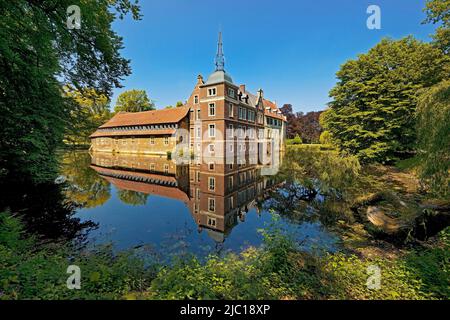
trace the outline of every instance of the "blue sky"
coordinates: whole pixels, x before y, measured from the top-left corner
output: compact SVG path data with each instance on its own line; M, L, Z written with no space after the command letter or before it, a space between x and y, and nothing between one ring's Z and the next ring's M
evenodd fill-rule
M225 68L236 84L246 84L247 88L254 92L259 88L263 88L265 96L279 104L291 103L296 111L323 110L329 100L328 93L336 82L335 74L341 64L368 50L384 37L400 38L411 34L424 41L430 41L429 35L434 32L434 26L420 24L426 15L422 12L425 0L247 0L216 1L212 0L140 0L144 19L137 21L128 18L114 22L114 28L124 39L123 56L131 60L132 74L123 81L124 88L116 89L112 99L113 106L119 93L127 89L145 89L158 108L187 99L195 84L197 75L202 74L205 78L213 71L218 29L222 28L226 61ZM381 30L369 30L366 26L367 15L366 10L370 4L381 6Z

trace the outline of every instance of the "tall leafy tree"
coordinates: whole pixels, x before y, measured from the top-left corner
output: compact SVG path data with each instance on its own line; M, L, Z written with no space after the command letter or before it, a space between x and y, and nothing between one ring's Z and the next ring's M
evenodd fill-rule
M337 73L338 83L329 93L333 99L328 108L321 116L321 123L325 130L329 131L340 148L366 161L390 161L398 156L414 150L416 140L415 121L414 116L419 90L432 86L448 76L450 71L449 58L440 50L429 44L421 42L410 36L397 41L389 39L384 39L367 53L359 55L357 60L346 61Z
M450 0L427 0L424 10L427 15L427 17L424 23L440 24L436 30L436 32L433 36L435 44L447 54L450 54Z
M113 87L119 87L122 78L130 74L129 61L121 57L122 39L112 29L112 22L130 12L136 20L140 18L139 7L128 0L85 0L77 2L81 13L81 29L69 29L67 23L67 8L75 3L70 0L14 0L16 1L0 1L0 124L0 177L24 180L31 180L37 183L47 181L53 178L56 172L56 158L53 153L61 142L73 103L71 99L63 96L62 83L70 84L82 93L87 88L109 96Z
M155 109L154 103L149 99L145 90L139 90L134 89L128 90L120 94L117 100L116 105L114 109L115 112L135 112L146 111Z
M444 197L450 196L450 95L450 79L440 83L427 90L420 96L417 111L417 121L419 153L421 159L420 172L421 178L434 194Z
M111 117L111 113L109 107L110 100L106 95L97 93L95 90L87 90L83 93L77 90L75 90L69 86L70 87L65 87L66 96L72 98L74 104L70 111L70 116L67 122L65 134L65 139L67 143L75 145L78 144L89 144L90 140L89 137L97 128Z
M312 112L302 113L304 112L297 113L296 120L298 122L299 132L298 133L301 137L304 143L318 143L322 129L319 120L320 115L323 111L310 111Z

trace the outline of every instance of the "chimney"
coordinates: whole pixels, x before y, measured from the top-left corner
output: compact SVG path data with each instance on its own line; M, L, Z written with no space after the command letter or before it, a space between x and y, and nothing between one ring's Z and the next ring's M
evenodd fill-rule
M245 84L241 84L239 87L239 90L243 93L247 92L246 91L246 87Z

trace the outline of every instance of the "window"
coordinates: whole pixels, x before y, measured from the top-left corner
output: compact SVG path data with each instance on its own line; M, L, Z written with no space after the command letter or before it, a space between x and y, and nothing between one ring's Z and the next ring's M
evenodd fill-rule
M228 202L229 209L233 209L234 207L234 198L235 197L231 196L228 198L229 204Z
M209 165L209 170L212 171L215 169L215 165L214 162L210 162Z
M197 120L200 120L201 119L200 112L202 110L198 109L197 110Z
M234 131L233 133L234 129L233 124L228 124L228 136L229 138L233 138L234 136Z
M196 137L199 138L201 138L201 128L199 127L197 127L197 133Z
M167 145L169 144L169 138L167 135L164 140L164 144Z
M208 184L209 191L214 191L215 189L215 178L213 177L209 177Z
M233 163L229 164L229 170L233 170L233 164L231 164Z
M208 210L212 212L216 211L215 210L215 199L213 198L208 198Z
M196 198L199 199L200 197L200 189L198 188L196 188Z
M228 108L229 117L234 117L233 104L231 103L229 103Z
M230 176L228 179L228 188L231 190L233 188L234 182L233 176Z
M209 151L210 153L214 153L215 149L215 145L213 144L209 144Z
M211 217L208 217L207 225L208 224L210 226L215 227L216 225L216 219Z
M233 142L229 143L229 152L233 152L234 148Z
M232 98L236 97L235 96L235 92L234 89L230 88L228 88L228 96Z
M197 104L199 103L198 95L195 95L194 98L194 103Z
M248 110L248 120L252 122L256 121L255 120L255 112L250 110Z
M164 173L167 174L169 173L169 165L168 164L164 164Z
M215 137L215 124L209 124L209 137Z
M211 116L215 116L215 103L210 103L209 105L209 109L208 113L209 111L208 115Z
M152 163L150 165L150 171L155 171L155 165L156 164Z
M150 144L153 145L155 144L155 139L156 138L152 137L150 139Z
M197 181L198 182L200 182L200 171L196 171Z
M216 88L209 88L208 91L208 96L216 96Z

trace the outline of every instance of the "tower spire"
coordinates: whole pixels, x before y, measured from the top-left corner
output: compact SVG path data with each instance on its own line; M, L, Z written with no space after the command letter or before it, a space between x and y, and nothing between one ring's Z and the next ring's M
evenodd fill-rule
M216 71L224 71L225 58L224 57L223 50L222 37L222 33L223 32L219 31L218 43L217 52L215 59Z

